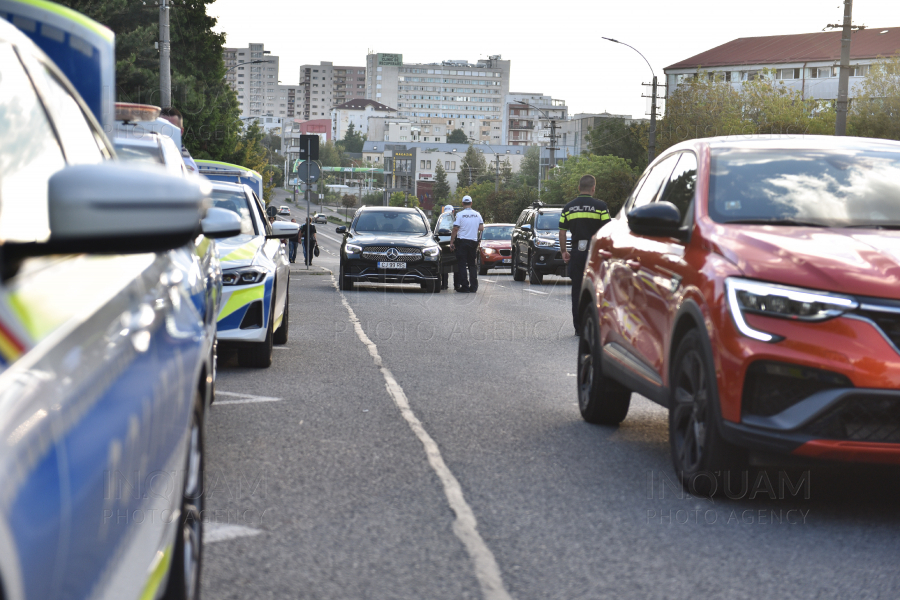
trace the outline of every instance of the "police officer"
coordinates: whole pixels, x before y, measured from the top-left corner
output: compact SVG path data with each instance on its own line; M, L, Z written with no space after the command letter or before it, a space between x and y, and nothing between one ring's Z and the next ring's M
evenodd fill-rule
M454 280L454 290L458 291L460 286L460 278L458 270L459 262L454 262L453 268ZM441 289L446 290L448 289L449 279L449 273L442 270ZM454 208L452 205L445 205L442 210L442 216L446 214L453 216Z
M449 248L456 253L460 287L457 291L463 293L476 292L478 287L477 272L475 261L478 243L484 227L483 218L478 212L472 209L472 198L467 195L462 198L463 210L458 212L453 226ZM457 248L456 242L458 238L459 243ZM456 274L453 279L456 283ZM468 269L468 277L466 273Z
M592 175L583 175L579 182L579 196L566 204L561 213L559 228L559 241L563 258L567 265L567 273L571 280L572 308L573 322L577 336L581 334L581 326L577 312L583 277L591 237L610 219L607 203L592 197L595 193L596 181ZM572 236L572 253L567 252L567 230Z

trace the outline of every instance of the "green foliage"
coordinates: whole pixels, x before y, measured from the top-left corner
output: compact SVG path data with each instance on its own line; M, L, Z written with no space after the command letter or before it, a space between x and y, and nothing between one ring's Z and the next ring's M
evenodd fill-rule
M632 123L627 126L625 120L616 118L604 118L595 120L597 124L588 132L587 137L591 153L597 155L614 155L629 161L634 166L642 170L646 167L648 155L646 144L646 132L640 123Z
M540 170L540 148L537 146L529 146L525 152L519 171L516 176L516 183L521 186L529 187L537 189Z
M788 88L783 82L775 80L773 70L764 70L758 79L742 83L738 88L720 78L712 78L703 70L694 78L685 79L667 98L665 117L658 123L657 140L657 154L677 143L690 139L720 136L736 136L756 134L833 134L835 113L832 106L823 106L816 99L803 99L800 91Z
M468 139L465 133L462 129L457 128L451 131L451 132L447 137L447 143L467 143Z
M487 165L482 153L478 151L470 144L461 162L458 180L458 186L468 187L476 183L481 176L485 174Z
M450 194L450 188L445 171L440 160L438 160L436 166L435 173L435 177L433 189L433 193L435 204L441 204Z
M319 161L322 166L335 167L340 167L343 160L343 149L340 145L336 144L329 140L324 145L320 145L319 154Z
M361 206L379 206L383 205L383 192L373 192L363 195L361 202Z
M274 170L268 163L266 150L262 143L265 133L254 120L241 135L230 154L221 159L227 162L234 163L259 172L263 177L263 190L264 200L268 203L273 197L274 187L278 182L274 181Z
M508 158L503 162L501 164L500 174L501 180L501 185L509 185L512 183L514 176L509 158Z
M344 138L340 144L345 152L356 153L361 153L366 137L355 130L355 125L351 122L346 130Z
M420 206L418 198L414 195L398 191L391 194L389 198L389 206L398 207L404 207L416 208Z
M855 96L851 103L848 118L848 134L856 136L900 140L900 51L892 57L879 60L871 65L869 74L854 88Z
M562 167L554 170L554 174L546 184L541 199L544 203L565 204L578 195L578 184L581 177L588 174L593 175L597 181L595 197L607 203L611 214L616 214L630 193L640 172L629 164L625 159L614 156L599 156L591 154L570 157Z
M356 206L357 198L355 195L348 194L344 194L341 200L341 205L345 207L350 208Z

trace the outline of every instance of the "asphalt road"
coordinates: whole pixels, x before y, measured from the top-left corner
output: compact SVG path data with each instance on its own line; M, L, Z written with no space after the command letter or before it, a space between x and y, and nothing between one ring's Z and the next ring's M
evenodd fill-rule
M569 319L569 281L548 276L543 287L513 282L506 270L481 278L478 294L425 294L416 287L363 285L341 295L328 269L337 270L338 236L331 225L318 227L322 255L310 270L296 264L291 279L289 341L267 370L240 369L232 357L220 356L216 402L209 418L207 446L207 539L203 577L204 598L421 599L766 598L900 598L898 471L884 468L828 468L752 471L749 488L739 498L709 500L687 497L676 484L669 457L665 410L635 395L628 417L619 428L588 425L579 417L575 387L576 339Z

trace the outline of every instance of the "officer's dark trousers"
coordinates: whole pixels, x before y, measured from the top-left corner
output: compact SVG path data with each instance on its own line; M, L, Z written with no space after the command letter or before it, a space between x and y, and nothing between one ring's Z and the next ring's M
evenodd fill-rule
M457 239L455 243L456 247L457 265L460 288L464 290L476 291L478 287L476 263L475 262L476 257L477 241L462 239ZM454 281L456 282L456 275L454 275Z
M567 265L567 273L571 280L572 284L571 290L573 322L576 332L581 333L581 325L579 321L578 307L583 278L583 274L586 263L588 252L573 250L570 254L570 259Z

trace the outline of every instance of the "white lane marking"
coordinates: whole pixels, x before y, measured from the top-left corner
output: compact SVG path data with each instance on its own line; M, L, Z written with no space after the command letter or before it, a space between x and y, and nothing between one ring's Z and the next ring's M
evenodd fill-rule
M320 232L317 232L317 235L321 235L321 236L338 243L340 245L343 241L330 236Z
M242 393L234 393L217 390L215 393L217 397L220 396L230 396L238 399L232 400L216 400L215 405L243 404L265 402L274 402L281 401L281 398L274 397L258 396Z
M203 538L203 543L212 543L229 540L241 537L254 536L262 533L262 531L243 526L231 524L209 523L205 523Z
M525 288L524 291L535 294L548 295L550 294L547 292L538 291L529 289L530 288Z
M348 312L350 321L353 325L358 337L367 349L383 376L388 393L414 433L423 445L429 463L441 482L449 505L456 515L453 531L463 544L473 563L476 577L479 582L484 600L513 600L504 585L499 567L494 556L478 532L476 518L471 508L465 500L460 483L446 464L438 446L411 409L405 393L388 368L384 366L376 345L366 335L358 318L338 286L336 279L332 276L333 285L340 295L342 303Z
M279 346L274 346L274 348L272 349L279 350L290 350L290 348L289 347Z
M577 377L577 374L569 373L567 373L566 376L569 377Z

